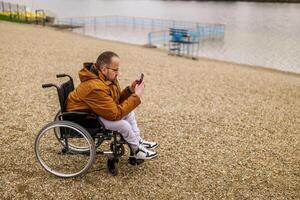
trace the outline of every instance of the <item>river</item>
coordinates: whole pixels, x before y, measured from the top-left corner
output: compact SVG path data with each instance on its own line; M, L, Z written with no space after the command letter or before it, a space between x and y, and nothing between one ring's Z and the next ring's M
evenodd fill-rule
M226 25L224 41L221 43L203 43L200 49L199 56L240 63L261 66L286 71L294 72L300 74L300 4L278 3L233 2L217 2L175 1L143 0L36 0L11 0L6 2L18 3L29 6L33 9L43 9L48 10L53 13L56 17L102 16L115 15L167 19L205 23L220 23Z

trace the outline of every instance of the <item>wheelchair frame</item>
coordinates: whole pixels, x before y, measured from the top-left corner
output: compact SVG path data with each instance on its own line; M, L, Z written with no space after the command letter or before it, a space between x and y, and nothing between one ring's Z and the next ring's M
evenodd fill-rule
M74 111L67 113L65 103L70 92L74 90L74 85L72 77L66 74L57 74L57 78L67 77L70 79L59 86L51 83L42 85L43 88L56 87L60 105L60 109L55 116L54 121L47 124L39 131L35 141L35 154L38 161L45 170L54 175L65 178L80 176L86 173L92 166L95 160L96 154L101 154L107 157L107 163L106 163L109 174L115 176L118 174L118 162L125 152L124 144L127 144L120 133L105 128L104 124L101 121L95 114L91 113ZM62 172L48 164L48 156L43 156L44 150L42 150L43 146L43 137L46 137L47 132L52 129L53 129L53 134L51 130L50 135L54 134L57 141L61 150L54 155L63 159L67 156L82 156L88 156L88 159L84 165L79 169L70 173L65 172L62 168ZM128 144L130 151L128 162L132 165L136 165L140 164L144 161L135 159L133 151ZM97 148L106 140L111 141L109 150L96 152ZM76 144L72 143L72 140L80 141L85 140L86 144L85 146L76 146ZM49 145L45 151L53 146ZM55 162L58 163L63 162L63 160Z

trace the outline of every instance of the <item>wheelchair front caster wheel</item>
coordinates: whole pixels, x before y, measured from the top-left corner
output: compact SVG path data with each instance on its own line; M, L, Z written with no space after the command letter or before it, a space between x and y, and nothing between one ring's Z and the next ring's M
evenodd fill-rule
M139 165L143 163L145 161L141 159L137 159L133 157L131 157L128 159L128 163L134 166L137 165Z
M108 159L107 161L107 165L108 173L113 176L116 176L118 174L118 170L117 161L116 163L115 159Z

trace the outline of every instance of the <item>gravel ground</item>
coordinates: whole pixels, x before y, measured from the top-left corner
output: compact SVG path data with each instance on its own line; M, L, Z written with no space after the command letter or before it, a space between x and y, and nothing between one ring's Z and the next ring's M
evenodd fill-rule
M139 46L95 39L71 33L43 27L0 22L0 67L1 73L0 86L0 128L1 132L0 139L1 150L0 167L0 193L2 199L189 199L300 199L300 157L299 153L300 115L300 75L280 72L202 58L196 61L178 57L169 56L162 50L144 48ZM44 171L36 160L33 147L36 135L43 126L52 120L59 106L55 89L42 89L41 84L50 82L58 83L55 74L66 73L74 77L76 85L78 81L77 73L83 62L94 61L103 50L113 50L121 56L121 72L120 81L124 87L143 72L145 76L146 89L141 105L137 108L136 113L141 131L145 138L157 141L161 144L157 150L158 158L136 167L129 165L125 156L119 164L119 175L115 177L109 176L105 169L105 159L99 155L92 169L83 177L64 179L56 177Z

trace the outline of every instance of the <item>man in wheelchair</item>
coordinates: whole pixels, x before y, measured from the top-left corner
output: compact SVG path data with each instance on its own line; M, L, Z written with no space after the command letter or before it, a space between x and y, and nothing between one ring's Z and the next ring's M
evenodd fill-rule
M95 113L100 119L107 129L119 132L135 153L135 158L145 160L156 158L157 153L150 149L155 149L159 144L155 142L150 142L142 139L140 135L140 131L137 124L133 110L141 103L141 98L143 94L145 86L144 81L140 82L136 80L132 82L131 86L126 87L122 92L117 78L119 74L119 68L120 58L115 52L106 51L99 56L95 64L93 63L85 63L82 69L80 70L79 75L81 83L69 95L66 103L67 111L82 111Z

